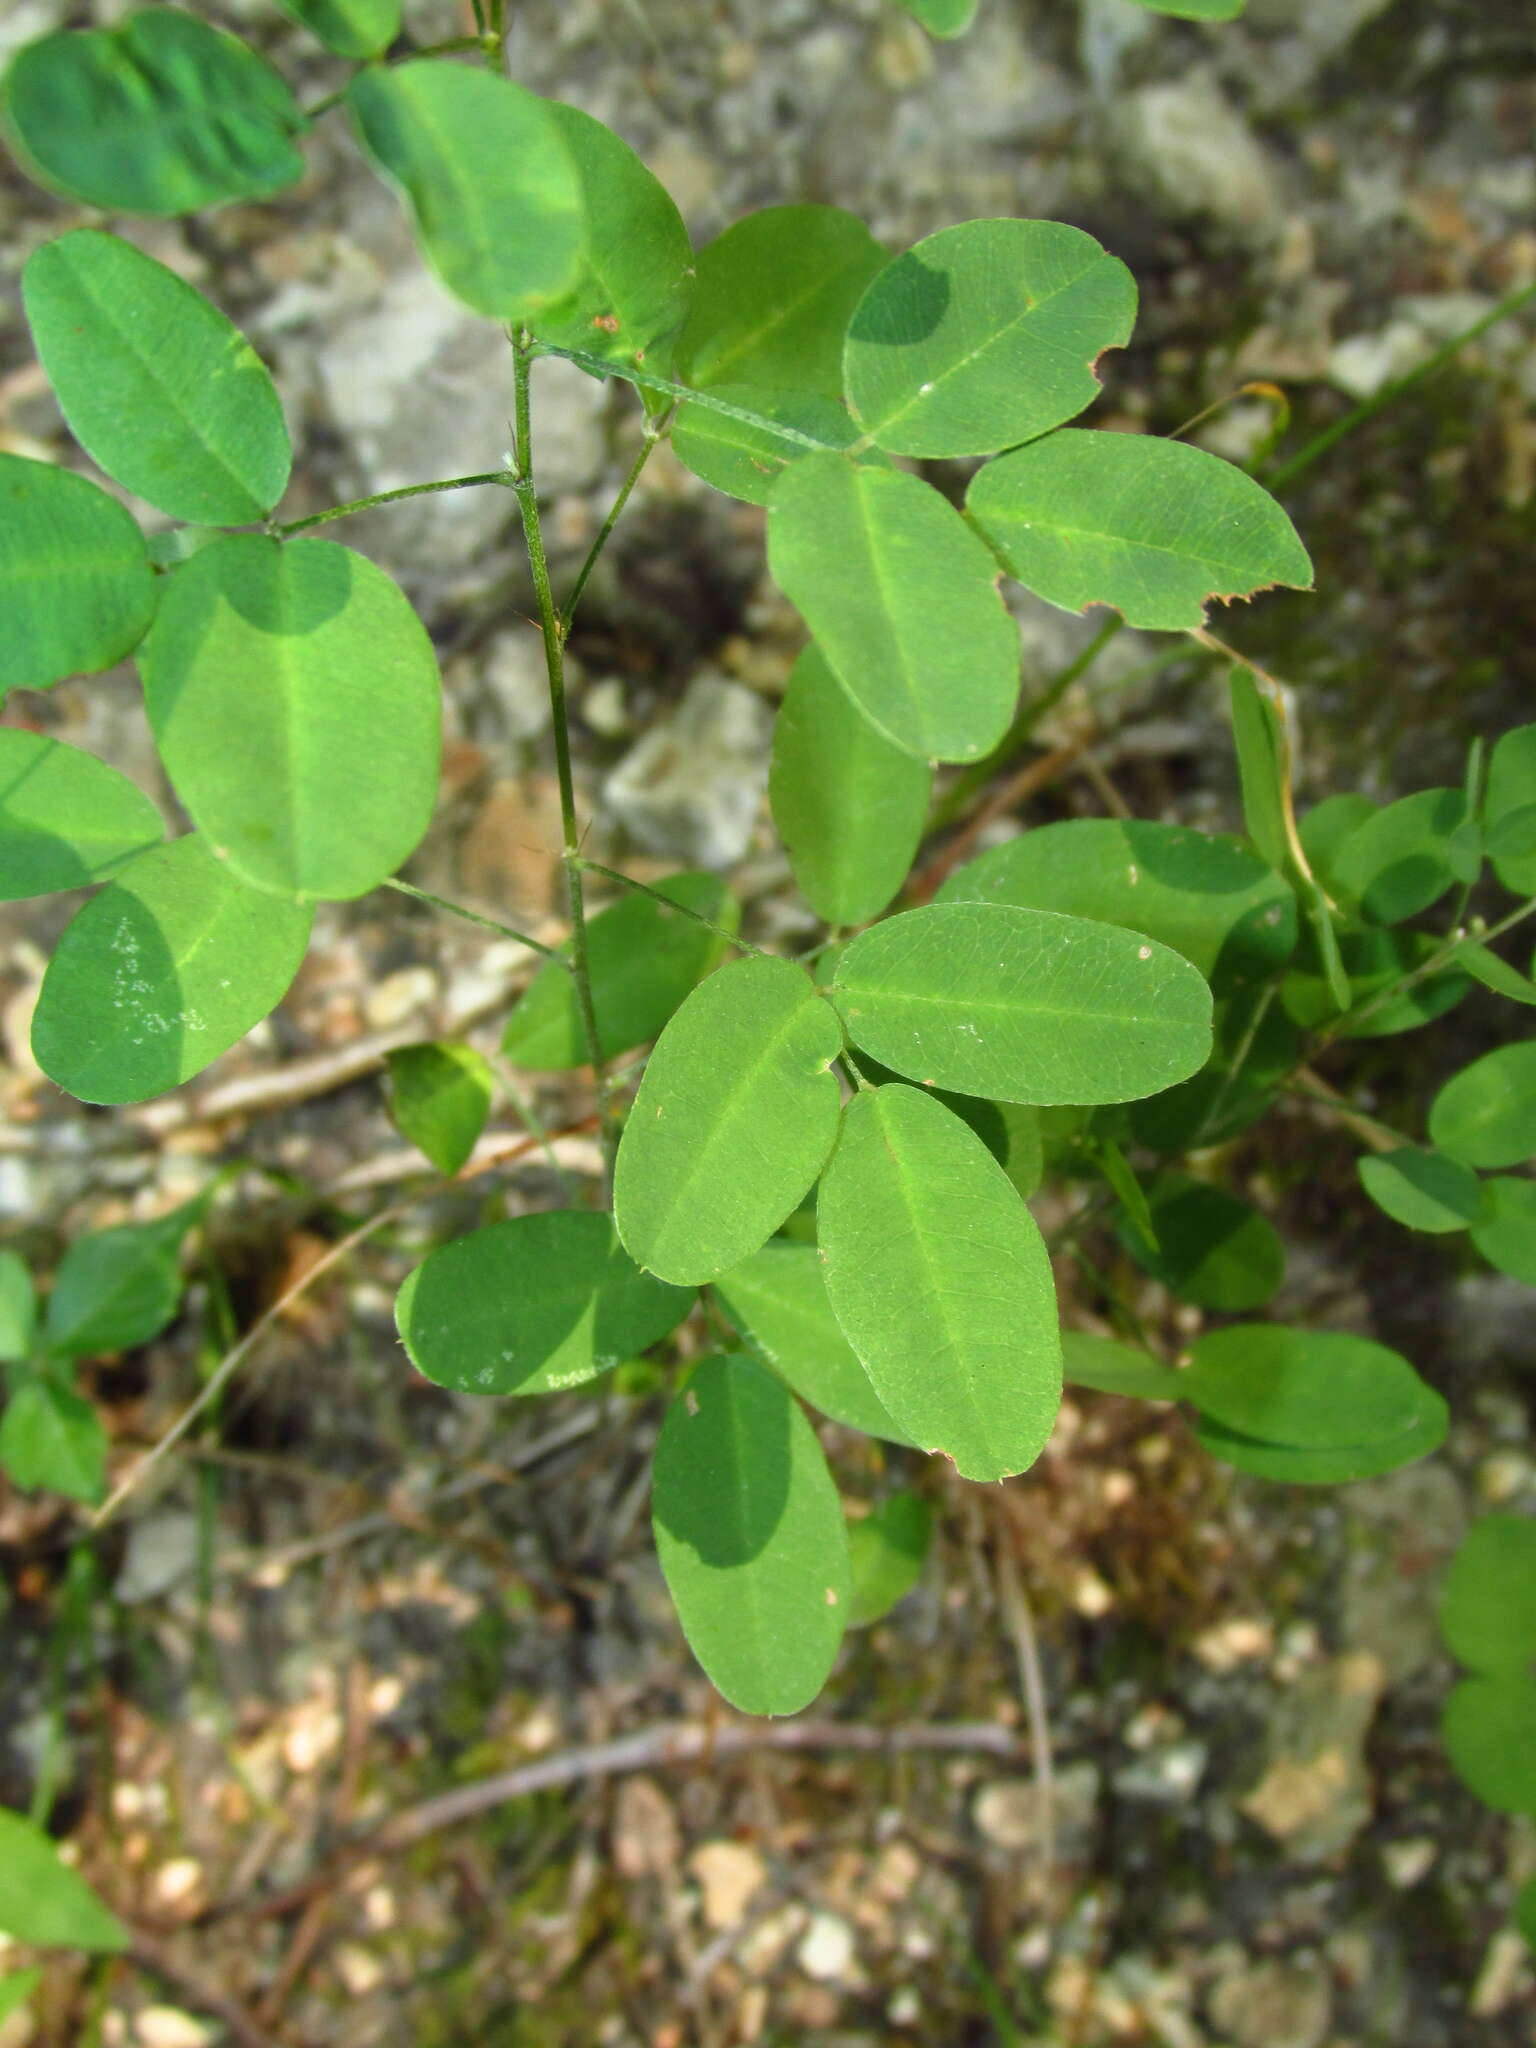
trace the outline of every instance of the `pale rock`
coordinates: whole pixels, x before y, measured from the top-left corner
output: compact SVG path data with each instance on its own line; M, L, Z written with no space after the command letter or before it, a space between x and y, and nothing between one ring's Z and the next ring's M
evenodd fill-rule
M550 725L551 712L545 654L540 636L526 628L500 633L472 660L494 703L507 736L516 741L533 740ZM566 681L568 691L578 682L567 656Z
M1107 96L1116 89L1125 57L1148 41L1158 26L1151 14L1125 6L1124 0L1082 0L1078 44L1080 59L1097 95Z
M1114 129L1126 170L1134 181L1151 184L1174 215L1206 216L1241 240L1263 246L1276 239L1285 218L1277 168L1206 68L1177 81L1147 85L1130 94L1119 110Z
M1429 354L1432 347L1416 323L1398 317L1379 330L1347 337L1334 346L1328 358L1328 379L1356 401L1370 398L1417 367Z
M1231 1972L1218 1981L1210 1996L1210 2018L1235 2048L1321 2048L1327 2036L1331 2015L1331 1992L1324 1968L1317 1960L1264 1960Z
M755 692L717 677L701 677L691 684L675 712L648 730L608 777L603 790L604 807L640 847L659 856L718 871L730 868L746 851L752 839L767 781L772 714Z
M1355 1650L1305 1672L1277 1704L1267 1766L1257 1786L1240 1802L1241 1810L1287 1847L1291 1856L1306 1863L1325 1860L1347 1846L1366 1824L1372 1812L1371 1783L1364 1756L1364 1745L1387 1675L1379 1657Z
M1390 1842L1382 1849L1382 1864L1389 1883L1397 1890L1409 1890L1421 1882L1433 1867L1438 1853L1438 1846L1431 1837L1416 1837Z
M0 66L6 64L14 53L27 43L62 27L71 11L68 0L11 0L4 17L0 22Z
M344 1988L353 1998L363 1998L378 1990L388 1977L385 1966L374 1952L357 1942L348 1941L339 1944L333 1952L333 1961Z
M216 2039L218 2029L180 2009L162 2004L145 2008L134 2020L132 2038L137 2048L206 2048Z
M1437 1596L1443 1572L1461 1541L1466 1517L1460 1486L1443 1463L1425 1462L1351 1487L1340 1495L1349 1516L1341 1623L1343 1640L1378 1659L1388 1683L1401 1682L1440 1654Z
M736 1960L749 1976L767 1978L777 1969L787 1951L805 1929L808 1917L805 1907L795 1902L790 1902L753 1925L736 1948Z
M1197 1738L1186 1738L1151 1751L1114 1774L1113 1787L1124 1797L1156 1804L1179 1805L1193 1796L1204 1775L1209 1755L1208 1746Z
M796 1950L796 1963L804 1973L819 1982L840 1984L848 1982L855 1968L856 1946L853 1928L842 1916L826 1912L814 1913L809 1925Z
M192 1572L198 1555L199 1533L197 1517L187 1512L169 1511L149 1515L131 1525L123 1563L114 1586L115 1597L128 1606L159 1598Z
M724 1839L701 1844L688 1859L688 1869L700 1886L703 1917L708 1927L720 1931L739 1926L753 1898L767 1881L767 1869L760 1854L749 1846Z
M384 977L369 989L363 1004L364 1017L369 1027L375 1030L389 1029L422 1011L432 1002L438 991L438 978L432 969L423 965L400 969Z
M1020 1853L1040 1847L1041 1801L1034 1779L1020 1777L996 1779L980 1787L972 1804L972 1817L978 1832L996 1847ZM1092 1762L1080 1761L1058 1768L1051 1787L1050 1816L1057 1853L1070 1861L1082 1856L1093 1840L1102 1775Z
M639 1775L622 1780L615 1796L612 1847L614 1863L620 1875L628 1879L670 1877L681 1856L682 1838L673 1805L659 1784L651 1777Z

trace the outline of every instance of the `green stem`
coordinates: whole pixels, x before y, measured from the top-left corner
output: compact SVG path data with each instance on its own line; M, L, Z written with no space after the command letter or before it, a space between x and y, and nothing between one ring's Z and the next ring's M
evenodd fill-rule
M586 872L599 875L626 888L655 899L669 909L703 926L734 947L757 957L777 957L747 941L684 904L676 901L650 885L579 855L575 864Z
M572 962L558 950L501 921L488 917L455 902L419 888L396 877L388 877L382 885L432 905L441 910L515 941L555 962L568 971L572 971Z
M561 629L563 638L569 636L575 611L591 574L619 519L656 443L664 437L670 415L659 420L646 419L640 448L604 521L588 552L561 613Z
M414 497L485 485L499 485L515 489L515 480L510 472L498 471L427 482L396 488L348 502L298 520L272 526L268 529L275 537L282 538L380 505Z
M553 594L540 520L533 469L530 396L530 376L533 348L525 330L514 335L515 466L513 478L538 605L552 718L563 835L563 860L571 925L569 967L574 977L583 1032L596 1090L600 1130L611 1173L616 1137L593 998L583 896L580 833L576 813L564 676L564 627Z
M847 455L846 446L834 444L722 398L707 389L697 389L662 378L645 370L584 351L533 341L528 345L531 355L556 357L570 362L598 377L617 377L645 391L659 391L679 401L690 403L758 428L779 439L812 451Z
M1426 960L1358 1007L1346 1011L1316 1037L1314 1051L1323 1049L1332 1044L1344 1030L1365 1020L1420 982L1452 965L1461 948L1470 945L1483 945L1503 935L1536 913L1536 896L1488 929L1457 930Z

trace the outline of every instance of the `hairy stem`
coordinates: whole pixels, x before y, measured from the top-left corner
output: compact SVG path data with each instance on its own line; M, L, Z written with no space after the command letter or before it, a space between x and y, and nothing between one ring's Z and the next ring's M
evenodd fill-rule
M653 898L671 910L703 926L738 950L760 957L773 957L765 951L709 919L685 904L677 902L652 886L584 857L578 857L577 865L586 872L598 875L631 890Z
M603 523L588 552L561 613L561 634L568 637L575 611L591 574L619 519L656 443L665 435L670 418L670 412L659 420L646 419L639 450Z
M510 925L486 916L458 903L419 888L396 877L390 877L382 884L455 916L511 939L555 962L568 971L572 971L570 959L556 949Z
M420 496L486 485L515 488L515 479L510 472L499 471L426 482L396 488L344 503L298 520L270 526L269 531L278 539L388 503Z

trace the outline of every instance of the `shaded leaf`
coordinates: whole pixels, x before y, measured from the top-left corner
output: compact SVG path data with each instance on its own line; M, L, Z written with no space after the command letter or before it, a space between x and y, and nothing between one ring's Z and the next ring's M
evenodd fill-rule
M361 60L378 55L399 35L401 24L401 0L276 0L286 13L308 29L333 52L343 57Z
M1358 1161L1357 1172L1366 1192L1383 1212L1408 1228L1438 1234L1463 1230L1478 1219L1482 1192L1477 1176L1458 1162L1434 1151L1402 1147L1387 1153L1366 1155Z
M37 732L0 727L0 900L10 901L104 881L136 854L164 839L164 825L157 807L133 782L95 757Z
M1181 1378L1182 1397L1224 1429L1270 1444L1300 1449L1350 1449L1385 1444L1416 1427L1424 1386L1410 1363L1398 1353L1372 1341L1343 1333L1312 1331L1267 1324L1245 1324L1206 1333L1196 1342Z
M1222 22L1238 18L1244 10L1247 0L1132 0L1132 4L1154 13L1184 20Z
M240 525L263 518L276 504L287 486L292 455L281 403L269 373L245 337L205 297L171 270L119 238L90 229L78 229L38 248L26 263L22 283L27 318L40 356L72 432L102 470L149 503L181 520L208 525Z
M0 638L0 696L12 687L45 688L65 676L108 668L134 649L154 613L155 593L143 537L129 513L96 484L50 464L0 452L0 585L6 592L5 632Z
M387 1053L390 1113L398 1129L445 1175L454 1175L467 1163L484 1128L493 1100L493 1079L488 1063L471 1045L454 1042L434 1042L396 1048Z
M766 504L773 483L786 467L810 453L844 450L857 439L858 430L841 404L817 392L768 390L748 385L725 384L710 388L714 404L684 403L678 413L670 436L673 448L682 464L719 491L754 504ZM871 449L856 459L886 466L888 458ZM722 402L732 407L730 413L719 409Z
M1169 1175L1157 1183L1150 1202L1156 1245L1148 1243L1129 1217L1120 1227L1121 1242L1145 1270L1184 1300L1220 1313L1240 1313L1260 1306L1274 1295L1285 1274L1285 1249L1272 1225L1254 1208L1219 1187L1180 1175Z
M1334 887L1369 921L1393 925L1415 916L1439 899L1456 881L1450 842L1466 816L1466 798L1459 788L1421 790L1371 815L1333 849L1330 871Z
M919 1090L895 1085L859 1093L845 1112L843 1130L820 1192L818 1211L824 1280L834 1312L885 1408L916 1444L949 1457L966 1478L992 1480L1028 1469L1050 1436L1061 1394L1061 1350L1052 1275L1041 1236L1021 1198L973 1131Z
M1536 802L1536 722L1511 729L1496 742L1489 757L1483 812L1485 830L1490 842ZM1505 888L1522 897L1536 896L1536 855L1496 854L1489 848L1496 877Z
M1536 983L1486 946L1469 943L1458 947L1455 956L1456 964L1490 990L1526 1006L1536 1006Z
M169 577L156 621L139 655L148 714L166 770L192 818L239 876L256 887L305 897L350 898L374 888L405 860L426 830L436 800L441 718L437 658L424 628L399 586L366 558L336 543L241 534L204 549Z
M1536 1662L1536 1519L1510 1514L1485 1515L1472 1526L1452 1562L1440 1591L1439 1622L1448 1647L1460 1662L1476 1673L1523 1672Z
M29 1270L23 1260L13 1250L0 1250L0 1362L22 1362L30 1356L35 1338L37 1314L36 1293Z
M1421 1383L1411 1424L1398 1434L1369 1445L1328 1448L1301 1447L1271 1443L1231 1431L1204 1414L1196 1417L1195 1434L1204 1449L1212 1456L1250 1475L1285 1484L1316 1485L1343 1484L1385 1475L1422 1459L1443 1445L1449 1426L1449 1411L1443 1398Z
M1441 1088L1429 1110L1429 1132L1435 1147L1469 1167L1499 1168L1520 1164L1536 1155L1536 1038L1499 1047L1463 1069Z
M918 1583L931 1545L932 1517L925 1500L905 1489L892 1494L847 1528L852 1583L849 1627L867 1626L884 1617Z
M396 1301L396 1321L412 1361L426 1378L458 1392L486 1395L531 1395L555 1392L585 1383L660 1340L681 1322L694 1303L693 1291L669 1286L640 1271L616 1241L612 1220L607 1214L557 1210L521 1216L471 1232L431 1253L406 1279Z
M173 1318L181 1297L180 1249L201 1201L193 1200L148 1223L123 1224L77 1238L65 1252L49 1294L42 1337L47 1350L57 1355L84 1356L127 1349L156 1337Z
M1083 1331L1062 1330L1064 1376L1069 1383L1098 1391L1155 1401L1173 1401L1182 1398L1182 1375L1161 1365L1143 1351L1118 1340Z
M1359 1020L1344 1023L1339 1035L1348 1038L1376 1038L1416 1029L1458 1004L1472 988L1471 977L1452 968L1417 981L1376 1006L1376 999L1414 973L1439 948L1441 942L1428 934L1397 930L1364 929L1345 933L1338 939L1338 951L1354 1008L1374 1005ZM1280 999L1291 1021L1307 1029L1330 1023L1342 1013L1332 981L1306 952L1316 940L1314 931L1302 953L1303 964L1285 975Z
M1526 1672L1467 1678L1454 1688L1445 1706L1442 1727L1447 1750L1458 1775L1483 1803L1501 1813L1536 1814L1536 1678Z
M21 2008L41 1983L43 1973L39 1967L7 1972L0 1980L0 2023Z
M1536 1181L1515 1176L1498 1176L1482 1184L1482 1207L1471 1232L1472 1241L1484 1258L1500 1271L1529 1286L1536 1287Z
M1289 751L1279 709L1249 670L1235 666L1229 673L1230 714L1239 767L1245 829L1261 859L1276 871L1286 871L1292 863L1286 823L1289 801Z
M900 4L937 39L952 39L964 33L974 18L978 0L900 0Z
M0 1468L22 1490L45 1489L88 1504L98 1502L104 1490L107 1444L104 1428L92 1404L72 1389L40 1374L28 1374L14 1385L0 1421ZM0 1927L4 1926L3 1879L0 1875Z
M18 1814L0 1808L0 1930L29 1945L115 1952L128 1947L128 1933L83 1877L61 1860L56 1845L43 1831Z
M740 1711L757 1714L789 1714L811 1703L831 1670L849 1613L849 1564L841 1508L815 1434L786 1387L757 1363L740 1356L703 1360L669 1410L656 1450L651 1518L661 1566L691 1648L718 1691Z
M1298 821L1298 838L1314 875L1330 893L1337 894L1332 873L1332 861L1338 849L1358 827L1378 813L1379 806L1366 797L1355 792L1339 792L1310 807Z

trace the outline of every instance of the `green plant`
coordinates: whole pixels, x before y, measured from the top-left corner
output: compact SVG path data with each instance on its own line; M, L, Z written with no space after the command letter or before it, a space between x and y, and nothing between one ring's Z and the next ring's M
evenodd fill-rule
M962 35L971 25L976 15L978 0L901 0L901 4L937 39L949 39ZM1126 0L1130 4L1152 13L1191 21L1224 22L1238 18L1244 11L1246 0Z
M1063 1382L1187 1405L1211 1454L1262 1477L1320 1484L1392 1470L1437 1446L1446 1405L1399 1354L1354 1336L1248 1321L1212 1328L1170 1367L1109 1263L1131 1261L1196 1307L1249 1316L1272 1298L1284 1260L1272 1227L1226 1184L1230 1142L1286 1092L1366 1135L1366 1192L1415 1229L1466 1229L1490 1259L1531 1277L1531 1181L1475 1176L1536 1154L1536 1061L1515 1043L1454 1077L1433 1104L1428 1152L1351 1107L1311 1070L1322 1051L1426 1023L1480 982L1522 1004L1536 988L1488 943L1536 911L1536 727L1507 735L1458 791L1427 791L1381 810L1340 797L1295 821L1283 694L1208 633L1209 603L1312 582L1309 559L1284 510L1247 472L1180 441L1067 426L1098 396L1100 358L1130 338L1137 293L1128 270L1081 230L1046 221L985 219L941 230L894 258L847 212L790 206L747 216L695 256L674 204L623 142L588 116L442 53L382 62L399 20L388 2L292 0L289 10L360 67L340 95L365 156L396 189L442 282L509 333L514 450L506 465L279 521L291 450L268 373L224 315L154 260L96 228L74 228L32 255L22 285L38 352L76 437L101 468L181 526L149 541L100 486L47 464L0 456L0 564L10 596L0 682L36 687L134 655L161 760L195 830L166 842L158 812L113 768L33 732L1 729L0 873L11 896L100 883L58 942L35 1012L34 1053L55 1082L90 1103L140 1102L194 1076L279 1002L305 951L314 903L394 887L433 810L439 746L435 655L405 596L374 564L312 530L385 500L464 487L510 490L519 508L549 675L571 935L543 964L507 1022L506 1054L530 1070L591 1069L613 1200L495 1222L432 1252L399 1291L398 1326L418 1371L460 1393L520 1397L578 1387L669 1341L708 1301L732 1333L714 1356L693 1321L655 1458L655 1540L686 1634L711 1679L744 1710L792 1713L823 1686L846 1628L898 1598L927 1537L922 1518L889 1502L847 1539L836 1484L801 1404L984 1481L1026 1471L1051 1434ZM653 445L668 433L681 459L722 492L766 506L768 563L811 631L779 711L770 799L800 890L826 929L807 965L759 949L717 878L682 874L652 889L583 855L565 702L564 647L589 573ZM908 875L926 832L1026 743L1039 703L1018 710L1019 653L999 574L1072 611L1096 605L1228 661L1247 838L1103 819L1041 827L946 874L933 897ZM4 100L19 156L47 183L90 204L166 214L290 186L309 119L260 55L188 15L149 8L108 31L47 36L16 56ZM529 370L544 355L637 389L640 451L589 559L557 600L539 514ZM395 1061L395 1115L444 1172L464 1165L490 1102L484 1065L464 1048L431 1046ZM1053 1247L1120 1333L1060 1332L1050 1256L1026 1201L1051 1171L1075 1211ZM1485 861L1521 904L1486 930L1469 912ZM912 464L980 457L961 510ZM654 1041L634 1098L612 1062ZM590 877L629 893L589 918ZM934 763L961 770L932 808ZM498 59L500 18L472 46ZM1454 895L1445 931L1417 922Z
M128 1931L83 1878L61 1858L52 1840L42 1829L19 1814L0 1807L0 1932L32 1948L64 1948L106 1953L118 1953L129 1945ZM0 2022L25 2003L41 1979L41 1970L30 1966L0 1974Z

